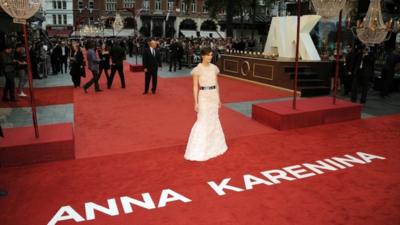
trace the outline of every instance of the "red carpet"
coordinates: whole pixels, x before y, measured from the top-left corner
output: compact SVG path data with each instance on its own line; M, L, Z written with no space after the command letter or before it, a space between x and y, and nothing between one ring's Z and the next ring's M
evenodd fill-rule
M58 105L59 104L69 104L73 102L73 86L60 86L62 87L39 88L35 88L34 91L36 103L37 106ZM0 102L0 108L19 107L30 107L30 97L17 97L18 102ZM27 89L23 91L28 94L29 90Z
M178 78L159 78L158 90L156 95L142 95L144 88L144 73L129 73L129 66L125 66L126 80L127 89L120 89L119 76L115 76L115 81L111 90L106 89L104 73L100 81L103 92L95 93L93 86L86 95L81 89L75 89L74 93L75 103L75 130L76 140L77 158L90 157L145 150L180 145L185 145L191 128L196 119L196 115L193 109L192 84L192 77ZM262 86L222 77L220 81L222 102L235 102L282 97L290 95L290 93ZM228 139L276 131L224 107L221 111L221 121Z
M62 124L57 124L43 125L39 126L40 138L36 140L33 127L21 127L4 129L4 134L5 138L0 143L0 167L21 165L54 161L70 159L74 159L74 144L73 125L70 123L66 123Z
M69 224L123 225L134 224L150 225L167 224L181 225L196 224L216 225L221 224L237 225L260 224L283 225L334 225L338 224L365 225L398 225L400 220L400 156L398 152L400 129L400 115L388 117L350 122L239 138L228 141L229 151L219 158L203 163L194 163L183 160L183 146L102 157L60 162L17 168L0 169L0 186L9 189L9 197L0 199L0 219L2 225L46 225L62 206L69 206L86 220L85 204L90 202L107 207L107 200L116 200L118 214L111 217L96 210L94 220L79 223L69 220L56 223L60 225ZM231 178L229 185L244 189L243 175L248 174L261 178L261 171L281 168L349 154L356 157L356 152L363 152L385 157L385 160L375 159L369 164L356 164L343 170L331 171L308 178L282 182L273 186L255 185L253 189L241 192L227 191L225 196L219 196L206 184L210 181L220 182L225 178ZM125 196L143 201L141 194L149 192L157 208L149 210L133 205L133 213L125 214L119 198ZM190 199L189 204L178 201L169 202L165 207L158 208L161 190L169 188ZM111 152L114 146L108 146Z
M298 101L295 111L292 106L292 100L269 103L252 104L252 117L253 119L270 127L280 130L284 130L315 126L324 124L341 122L360 119L361 117L362 105L338 99L334 105L332 102L332 97L328 96L324 97L321 97L302 99Z
M183 157L187 137L195 119L193 108L190 77L184 78L160 79L159 92L155 95L143 96L143 74L127 74L127 89L122 89L115 83L113 89L98 93L91 89L87 95L81 90L74 90L76 154L80 159L20 167L0 169L0 187L9 190L9 197L0 198L0 220L2 225L85 224L108 225L159 225L163 224L180 225L241 225L258 224L281 225L398 225L400 220L400 156L397 149L400 144L400 115L348 122L279 132L258 123L226 108L221 109L221 118L229 149L225 155L203 163L186 162ZM336 171L326 171L322 174L291 181L281 180L281 184L269 185L256 183L268 182L261 173L268 170L283 171L291 166L339 157L359 156L357 151L380 156L387 159L374 159L369 163L362 161L345 167L345 162L336 167ZM222 77L220 81L223 102L234 102L288 96L271 89ZM220 184L225 179L230 188L241 192L226 190L226 195L220 196L206 182ZM145 201L150 209L130 204L127 200ZM291 167L292 174L305 175L307 171L299 171L298 167ZM49 223L54 218L66 221ZM60 209L69 211L56 216ZM90 207L98 208L93 214ZM115 216L106 215L105 211Z

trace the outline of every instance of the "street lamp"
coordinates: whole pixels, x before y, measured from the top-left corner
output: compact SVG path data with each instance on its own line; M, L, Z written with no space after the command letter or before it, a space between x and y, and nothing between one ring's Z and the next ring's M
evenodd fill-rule
M25 50L27 59L28 73L29 87L31 103L32 115L33 122L35 130L35 134L36 138L39 138L39 132L36 113L36 107L34 97L33 85L32 76L32 67L30 57L30 51L29 47L27 27L26 23L27 19L31 18L39 9L41 5L41 0L0 0L0 5L6 13L10 15L13 19L14 23L22 24L23 34L24 32L24 38Z

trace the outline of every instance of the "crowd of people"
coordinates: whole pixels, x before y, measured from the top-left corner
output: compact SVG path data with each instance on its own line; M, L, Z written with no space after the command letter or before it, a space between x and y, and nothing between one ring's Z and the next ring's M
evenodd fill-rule
M149 47L147 38L141 37L133 37L118 39L90 38L71 40L67 39L50 42L40 42L31 44L30 53L33 79L44 79L51 75L70 73L74 87L81 87L81 78L86 76L86 68L95 73L92 80L82 86L85 92L93 84L96 91L102 91L97 83L103 73L107 80L107 88L111 88L116 72L120 76L122 89L126 87L123 63L127 56L141 58ZM185 67L191 68L200 63L201 56L200 51L205 47L210 47L213 53L212 63L216 63L224 52L232 50L247 51L262 51L262 44L253 39L240 39L236 40L231 38L222 39L210 38L161 38L154 39L160 63L169 65L169 71L174 72ZM376 55L372 49L358 47L354 49L349 45L345 49L345 54L341 54L343 63L340 67L339 88L343 86L345 95L351 94L352 101L356 101L356 95L361 89L362 95L360 103L365 103L368 90L375 72L374 63ZM13 45L8 45L1 55L2 73L6 78L6 84L3 95L3 101L16 101L16 97L27 97L23 89L27 82L27 69L25 49L21 42ZM382 97L387 96L392 88L395 64L400 60L397 52L391 51L386 54L384 66L381 72L380 92ZM88 54L84 56L84 48ZM18 84L13 80L17 78ZM335 69L332 67L332 75Z
M354 46L349 45L345 49L345 51L340 51L339 56L340 60L339 69L339 74L337 82L337 86L339 90L343 87L343 93L345 96L349 96L352 102L360 102L362 105L366 103L368 91L372 88L379 91L379 95L383 98L389 96L389 93L393 91L398 91L398 84L394 82L396 64L400 62L400 49L383 50L376 47L369 47L361 44L357 44ZM334 85L334 80L336 69L336 63L333 63L331 75L331 88L333 91ZM380 59L381 68L375 63ZM335 56L331 56L330 60L335 62ZM361 93L360 99L357 97Z

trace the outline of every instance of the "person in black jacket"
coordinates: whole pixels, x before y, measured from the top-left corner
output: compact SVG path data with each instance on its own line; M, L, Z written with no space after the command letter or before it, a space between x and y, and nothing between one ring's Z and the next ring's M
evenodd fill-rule
M144 95L148 94L149 89L150 81L152 81L152 93L155 94L157 89L157 83L158 69L159 65L161 68L161 59L159 51L156 49L157 45L157 42L153 39L149 39L148 44L149 47L144 50L143 55L143 63L145 75L145 86Z
M117 70L120 77L121 85L122 88L125 88L125 81L123 67L123 62L126 58L126 54L124 48L122 48L121 43L116 42L113 46L110 51L110 56L112 61L111 70L111 74L107 84L109 90L112 86L113 80L116 72Z
M99 69L99 76L100 78L103 71L104 71L107 81L110 79L109 73L110 65L110 54L108 50L108 47L104 42L98 50L98 54L101 61L100 60Z
M62 42L59 50L61 50L59 61L60 63L60 67L61 73L67 73L68 65L68 59L70 55L70 51L69 47L64 43L66 42Z
M62 51L61 47L58 42L55 47L53 49L51 55L51 59L52 69L53 75L57 75L60 71L61 67L61 59Z
M70 60L70 67L71 65L70 73L75 88L80 87L81 83L81 77L85 77L86 76L84 64L84 58L79 43L75 43L73 46L73 49Z
M174 72L176 71L178 56L178 46L175 40L173 38L169 47L169 58L170 56L169 72L172 72L172 67L174 67Z
M352 47L353 46L348 46L348 52L345 59L345 73L343 81L344 89L344 94L347 95L350 93L352 85L353 79L353 69L354 63L355 53Z
M382 74L382 86L380 92L380 96L383 98L387 97L393 86L393 78L395 74L395 67L397 63L400 63L400 55L393 51L395 50L390 50L387 55L386 57L384 67L383 65L381 76Z
M2 100L6 102L9 101L16 101L15 92L15 85L16 67L17 63L14 59L13 54L13 49L11 45L6 45L4 50L0 55L0 67L1 73L5 75L6 81L5 86L3 90L3 93Z
M359 50L358 50L355 56L354 66L353 70L354 78L352 86L351 97L351 102L357 102L358 92L361 87L361 96L360 103L365 105L369 87L369 83L374 73L374 62L375 60L373 55L370 51L368 47L364 46Z

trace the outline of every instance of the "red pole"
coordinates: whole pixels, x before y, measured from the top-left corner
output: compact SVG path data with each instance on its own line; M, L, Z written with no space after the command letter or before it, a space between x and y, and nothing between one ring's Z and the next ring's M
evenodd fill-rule
M336 104L337 86L339 74L339 66L340 64L339 59L339 55L341 46L340 45L340 35L342 31L342 9L339 14L339 19L337 32L336 55L336 68L334 82L334 87L333 100L333 104Z
M297 98L297 88L298 78L299 56L299 52L300 26L301 8L301 0L297 0L297 28L296 47L295 66L294 89L293 96L293 109L296 110L297 106L296 102Z
M29 88L31 104L32 113L32 117L35 131L35 134L36 138L39 138L39 132L37 120L36 111L36 107L34 97L33 85L32 76L32 67L31 63L29 46L28 37L27 26L26 24L22 24L23 31L24 35L25 49L27 59L28 73Z

